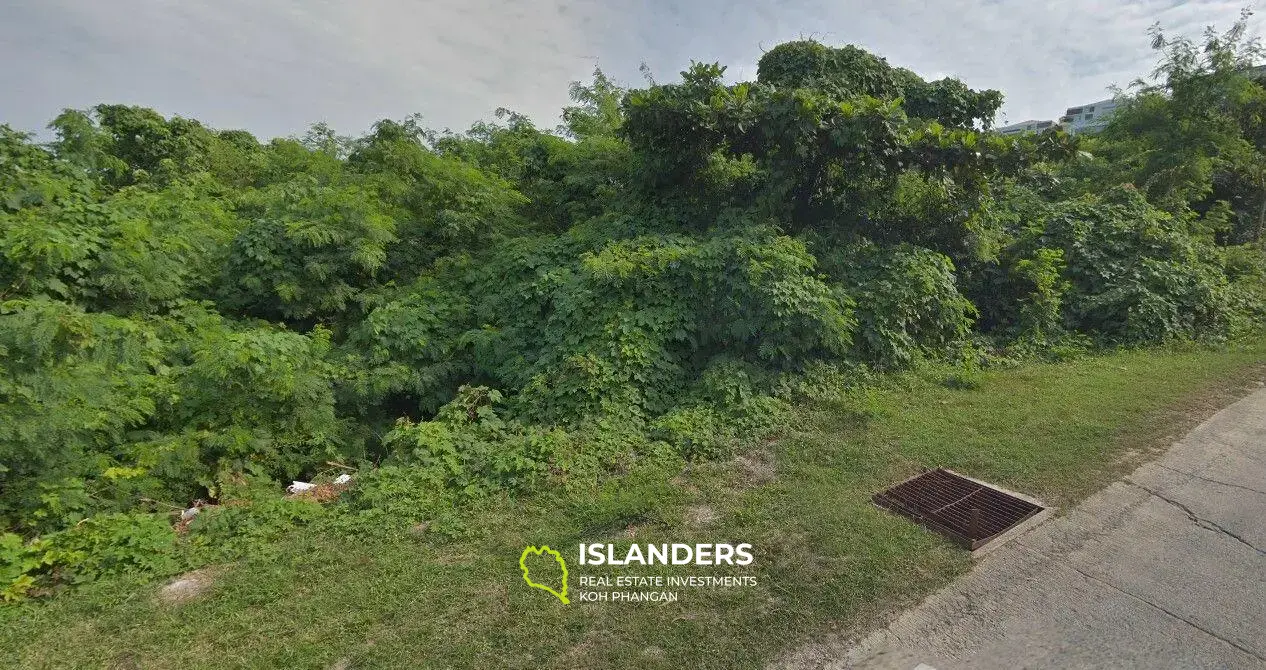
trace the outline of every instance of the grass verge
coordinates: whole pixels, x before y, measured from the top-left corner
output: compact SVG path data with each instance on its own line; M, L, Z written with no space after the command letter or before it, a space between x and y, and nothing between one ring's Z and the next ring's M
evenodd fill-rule
M525 501L500 500L485 511L486 534L447 543L409 537L374 539L301 533L251 560L217 568L210 593L180 605L164 605L154 597L159 584L121 579L93 584L49 600L0 610L0 653L8 665L33 668L423 667L728 668L760 667L804 640L861 633L970 568L970 560L962 550L868 503L872 492L927 467L946 466L1067 507L1128 470L1234 399L1261 385L1266 343L1225 348L1130 352L984 373L965 389L934 369L892 377L883 385L800 407L782 432L731 461L697 466L680 473L635 472L610 489L583 496L538 496ZM577 542L751 542L757 561L749 568L598 568L573 564ZM681 600L672 604L584 603L575 598L580 575L733 574L757 577L757 586L731 589L676 589ZM524 545L561 547L571 567L572 605L524 585L517 564Z

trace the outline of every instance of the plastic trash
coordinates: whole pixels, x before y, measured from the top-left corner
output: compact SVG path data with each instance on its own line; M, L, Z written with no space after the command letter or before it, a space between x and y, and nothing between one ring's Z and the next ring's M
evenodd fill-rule
M298 481L293 481L291 485L286 488L288 493L299 493L311 490L317 487L316 485L311 483Z
M332 482L337 485L341 485L346 484L351 481L352 477L350 474L344 473L336 477Z
M180 516L181 521L187 521L191 519L200 513L200 508L195 506L187 509L183 510Z

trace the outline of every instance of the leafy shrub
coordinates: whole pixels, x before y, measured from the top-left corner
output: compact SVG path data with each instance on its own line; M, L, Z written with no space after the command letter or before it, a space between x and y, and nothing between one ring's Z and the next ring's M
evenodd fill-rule
M248 500L228 499L223 504L204 508L189 525L188 536L192 554L201 563L219 562L247 557L256 558L265 557L275 549L279 541L298 528L311 524L325 515L327 508L315 502L282 498L275 487L271 496L259 496Z
M172 391L171 381L161 370L164 349L154 330L146 324L110 315L88 313L64 303L40 299L4 302L0 307L0 461L0 510L7 527L49 531L79 520L102 507L86 489L85 478L100 476L109 466L118 465L113 458L117 446L127 443L132 432L153 419L161 398ZM107 499L105 509L111 509L113 501Z
M1224 248L1224 260L1227 278L1230 283L1229 292L1229 319L1228 332L1232 337L1241 336L1260 331L1266 322L1266 256L1257 245L1241 245Z
M415 416L420 412L432 413L448 401L463 375L469 374L473 366L467 351L469 343L462 337L471 325L469 296L449 289L433 278L425 276L396 296L372 309L361 322L351 328L342 348L349 360L348 378L341 383L364 413L371 414L374 408L386 405L399 414Z
M424 524L425 536L448 540L466 536L472 529L459 507L459 502L452 490L438 486L433 473L427 469L409 465L385 465L359 474L355 486L348 492L335 512L322 521L322 527L336 531L368 535L398 534L415 530L419 524Z
M166 515L135 513L95 514L68 529L42 537L40 547L45 549L47 563L52 566L57 580L76 583L94 580L103 576L119 574L144 574L159 575L175 573L181 567L177 545L177 537Z
M141 496L185 504L221 469L262 466L278 477L291 476L324 460L353 454L341 420L335 415L333 383L337 370L324 360L329 349L328 332L305 335L266 328L241 328L200 306L188 305L166 317L143 321L87 312L58 301L11 301L0 307L0 370L0 465L0 482L5 488L0 510L9 526L40 531L51 531L100 511L127 511Z
M249 463L262 466L279 478L292 477L322 461L354 454L354 445L347 443L344 423L335 413L334 382L341 372L326 360L330 349L330 333L319 328L307 335L269 328L237 328L215 316L193 312L189 321L177 325L176 361L181 365L172 374L180 392L177 402L171 405L166 416L166 430L198 438L201 459L213 473L226 465L241 470Z
M724 414L713 408L704 406L692 406L675 409L659 417L651 423L651 437L665 441L680 453L685 459L694 461L715 458L729 451L736 437L735 432L727 423Z
M1101 197L1089 197L1052 206L1041 227L1021 243L1061 250L1068 265L1064 275L1071 286L1064 308L1065 319L1077 329L1116 341L1132 343L1225 336L1231 316L1227 279L1216 251L1206 242L1185 234L1184 223L1149 205L1138 191L1123 187Z
M682 235L644 235L600 243L597 249L585 252L580 230L566 245L552 245L526 255L522 247L510 248L484 269L503 287L506 277L522 277L504 289L488 288L489 300L476 310L491 325L473 338L475 359L504 387L523 389L510 403L517 417L546 424L573 421L589 415L622 415L639 421L666 411L693 375L695 365L718 352L768 365L792 367L812 357L844 354L849 344L853 322L848 298L821 281L814 273L815 261L801 243L764 228L742 228L698 237ZM547 271L540 268L551 259L556 266Z
M1017 326L1021 337L1041 341L1051 337L1058 337L1064 330L1062 307L1064 296L1071 286L1063 277L1065 270L1063 251L1059 249L1038 248L1031 258L1023 258L1016 263L1014 273L1019 281L1032 287L1019 301L1019 312Z
M275 186L252 195L245 212L255 220L234 238L220 283L220 300L227 308L270 319L300 321L333 317L348 308L362 291L375 285L378 270L386 263L388 245L395 240L395 223L371 191L355 186L323 185L308 177Z
M19 534L7 533L0 533L0 599L4 602L13 602L25 599L29 591L36 586L36 573L50 563L42 541L25 542Z
M824 264L831 275L843 284L857 304L858 332L855 349L860 359L882 367L906 366L919 355L944 349L952 343L966 337L976 311L974 305L960 294L956 285L953 264L947 257L927 249L904 245L891 249L867 245L831 252Z
M429 477L431 486L458 491L470 496L477 496L493 490L520 490L530 488L544 472L554 456L566 443L566 434L558 430L544 430L506 422L497 415L495 407L502 399L500 392L484 387L463 386L453 400L440 410L435 420L418 423L403 419L384 440L396 460L414 464Z

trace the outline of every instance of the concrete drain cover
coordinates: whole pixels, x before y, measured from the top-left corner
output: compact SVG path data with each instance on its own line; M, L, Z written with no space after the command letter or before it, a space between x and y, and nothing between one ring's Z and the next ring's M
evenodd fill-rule
M880 506L908 517L944 535L962 547L975 551L1043 510L1042 506L981 482L968 478L946 469L935 469L914 477L875 495L872 500Z

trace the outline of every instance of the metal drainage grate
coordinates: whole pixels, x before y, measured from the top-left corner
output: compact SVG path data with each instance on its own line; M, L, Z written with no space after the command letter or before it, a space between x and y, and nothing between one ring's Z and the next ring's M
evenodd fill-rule
M877 494L872 498L877 505L909 517L937 531L969 550L976 550L1042 510L1041 506L945 469L938 469L923 473Z

